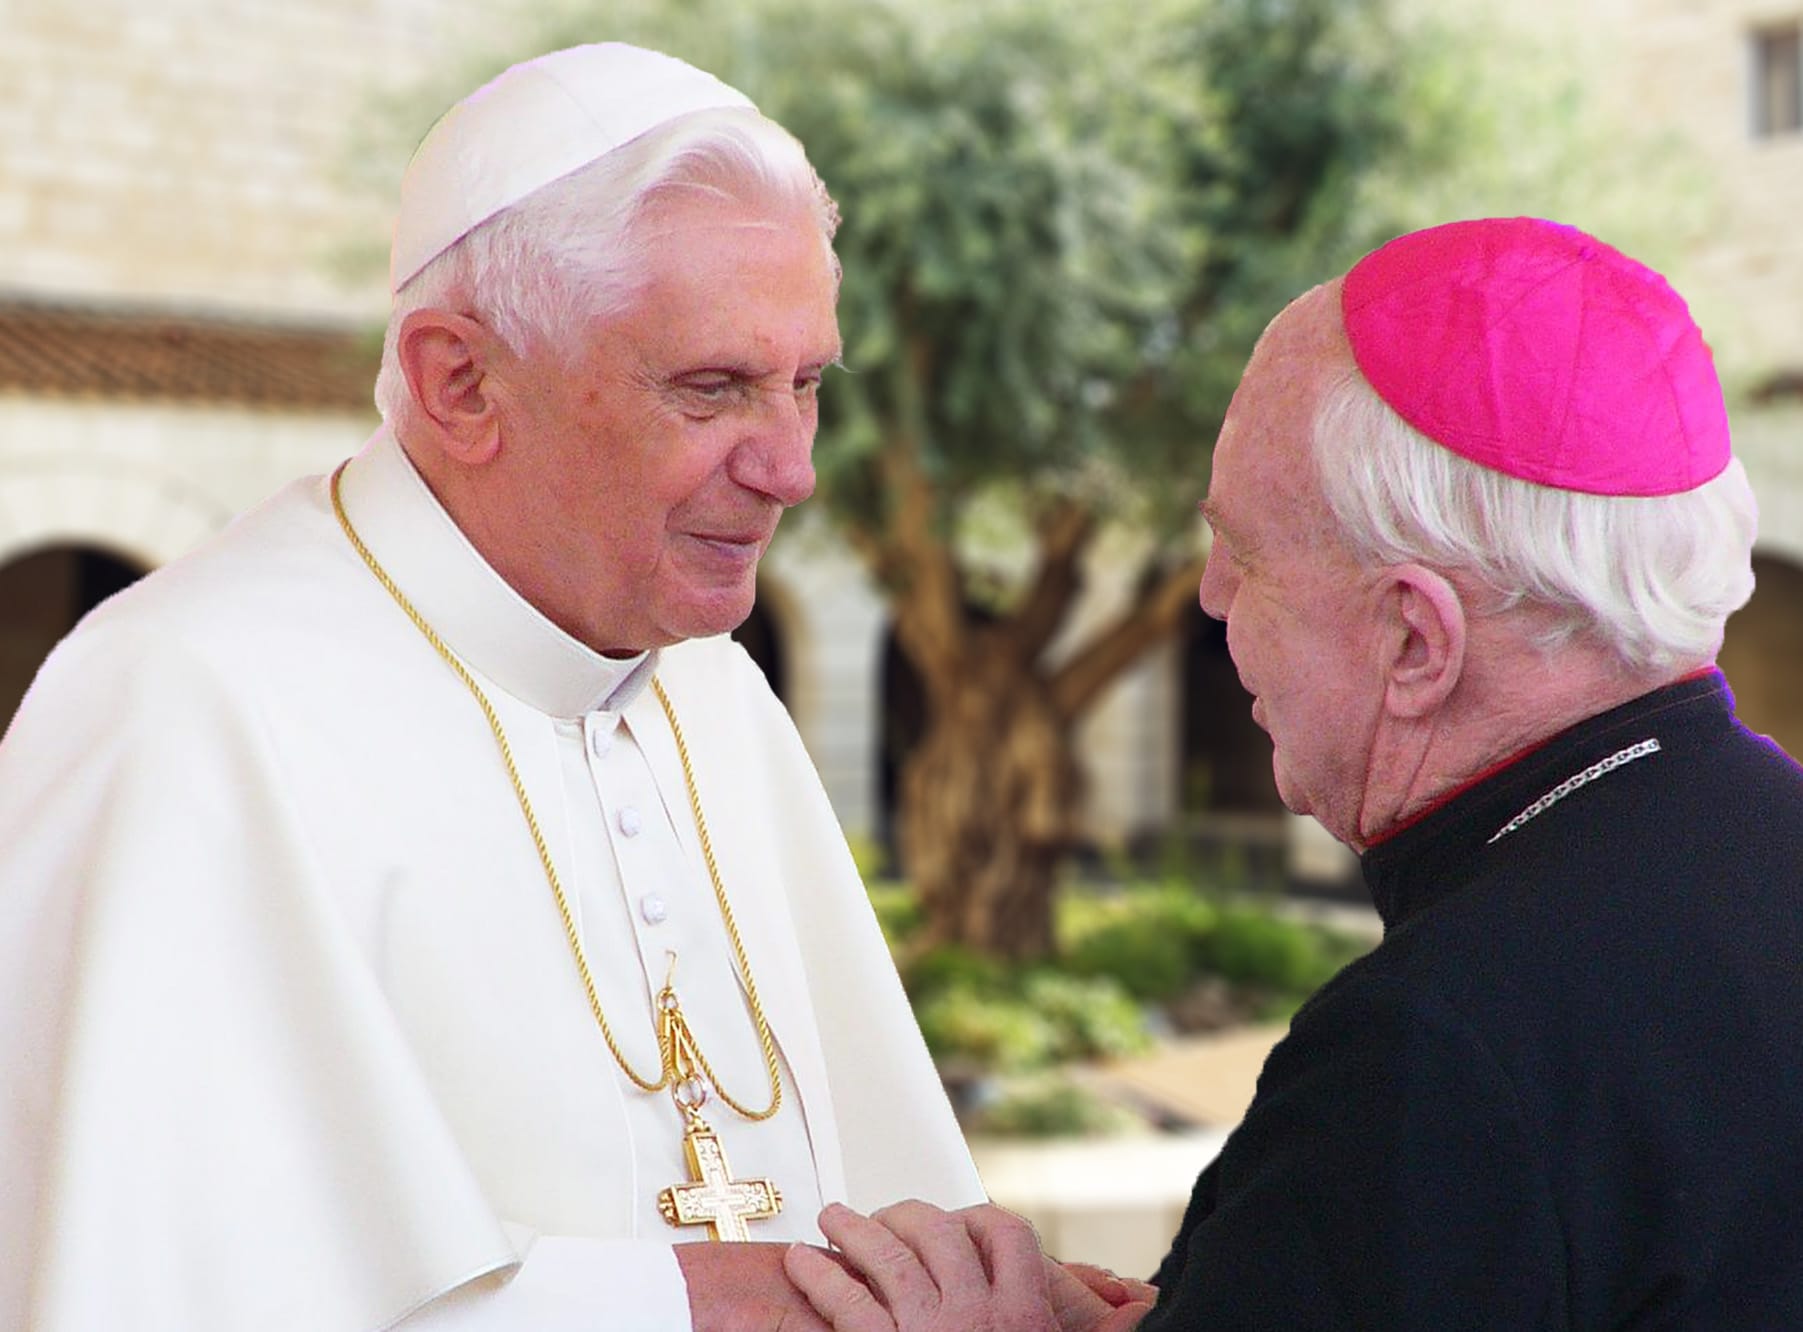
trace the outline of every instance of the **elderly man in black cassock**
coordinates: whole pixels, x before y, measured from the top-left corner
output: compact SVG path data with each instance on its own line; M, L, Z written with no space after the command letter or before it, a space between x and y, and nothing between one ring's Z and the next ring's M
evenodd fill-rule
M867 1217L828 1207L822 1226L869 1284L799 1246L788 1268L841 1332L960 1328L1321 1329L1779 1329L1803 1325L1803 769L1740 722L1716 659L1726 618L1750 595L1755 514L1708 349L1679 296L1657 274L1578 230L1520 217L1452 224L1399 238L1285 309L1260 341L1222 429L1203 511L1214 533L1200 604L1222 621L1256 720L1271 734L1279 792L1358 852L1385 938L1309 1000L1269 1059L1248 1114L1204 1175L1153 1286L1094 1278L1086 1289L1037 1264L1025 1225L992 1208L952 1214L909 1203Z

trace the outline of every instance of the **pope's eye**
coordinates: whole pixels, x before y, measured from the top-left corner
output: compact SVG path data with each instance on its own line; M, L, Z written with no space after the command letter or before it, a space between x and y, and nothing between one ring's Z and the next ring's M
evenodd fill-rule
M735 408L744 395L746 386L742 380L732 375L721 374L703 376L681 380L676 386L675 406L695 419L707 419Z

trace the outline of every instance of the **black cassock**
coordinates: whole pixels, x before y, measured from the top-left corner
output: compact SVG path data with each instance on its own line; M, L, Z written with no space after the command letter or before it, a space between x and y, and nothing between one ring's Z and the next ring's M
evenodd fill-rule
M1365 854L1361 869L1386 927L1384 941L1312 997L1268 1060L1247 1117L1197 1184L1180 1232L1157 1277L1162 1299L1141 1330L1346 1328L1384 1332L1468 1329L1803 1329L1803 768L1736 722L1726 681L1712 670L1588 720L1466 789Z

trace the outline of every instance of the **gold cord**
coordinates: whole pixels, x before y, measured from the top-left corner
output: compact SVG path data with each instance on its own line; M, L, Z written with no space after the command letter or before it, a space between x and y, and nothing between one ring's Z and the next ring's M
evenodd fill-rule
M575 919L517 767L501 721L484 691L366 547L348 518L339 493L345 463L330 477L330 494L335 516L349 541L376 579L473 696L489 725L554 899L591 1011L614 1060L632 1083L648 1093L675 1087L682 1079L677 1070L679 1048L686 1063L691 1055L719 1099L742 1117L756 1122L771 1118L781 1106L782 1086L774 1044L739 931L715 859L684 734L663 683L654 677L651 685L671 726L704 858L718 907L736 958L766 1066L770 1090L770 1104L762 1110L751 1110L725 1092L678 1007L666 1011L664 999L674 1001L675 992L669 980L656 998L654 1020L660 1055L660 1076L654 1081L639 1074L628 1062L604 1013ZM675 1011L675 1023L664 1018L667 1011Z

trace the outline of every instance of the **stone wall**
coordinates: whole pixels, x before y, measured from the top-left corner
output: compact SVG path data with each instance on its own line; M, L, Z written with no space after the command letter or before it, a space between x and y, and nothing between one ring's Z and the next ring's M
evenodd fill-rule
M399 164L369 174L387 187L358 185L358 153L381 96L479 48L477 18L504 21L510 5L469 0L86 0L10 0L0 55L0 288L55 296L282 314L374 316L383 310L388 209ZM357 273L344 272L345 258L360 252L365 262Z
M1594 69L1621 116L1664 128L1695 147L1714 198L1705 216L1706 230L1671 267L1670 277L1690 299L1715 348L1731 390L1780 369L1803 369L1803 163L1803 133L1762 139L1752 136L1750 80L1753 29L1778 21L1803 19L1803 5L1794 0L1730 0L1700 5L1686 0L1642 0L1606 7L1617 44L1599 51Z

